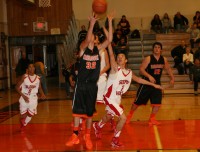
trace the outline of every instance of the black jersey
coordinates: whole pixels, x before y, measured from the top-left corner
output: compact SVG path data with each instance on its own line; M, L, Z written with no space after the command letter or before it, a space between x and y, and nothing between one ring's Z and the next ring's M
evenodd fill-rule
M161 55L158 61L154 56L155 55L151 55L150 58L150 62L145 70L156 80L156 84L160 84L160 80L162 73L165 63L163 55L162 57ZM150 79L146 78L144 79L148 80Z
M98 81L100 72L100 57L98 48L95 45L92 52L92 50L91 50L87 47L84 53L80 59L80 61L78 73L78 82L94 82L96 83Z

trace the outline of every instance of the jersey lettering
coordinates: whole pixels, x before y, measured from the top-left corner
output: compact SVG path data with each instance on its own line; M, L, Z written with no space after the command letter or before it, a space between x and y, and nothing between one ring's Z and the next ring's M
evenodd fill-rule
M161 73L160 74L161 70L159 69L154 69L154 75L160 75Z
M86 62L86 69L96 69L96 62Z

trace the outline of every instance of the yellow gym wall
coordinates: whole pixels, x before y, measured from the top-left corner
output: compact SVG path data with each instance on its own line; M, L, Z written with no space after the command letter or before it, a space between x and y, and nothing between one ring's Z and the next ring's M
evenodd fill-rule
M123 14L124 16L125 14L130 23L132 29L138 28L139 29L149 29L151 20L156 13L160 15L160 19L166 11L168 13L173 23L173 17L176 12L179 11L185 16L188 18L190 24L192 23L192 19L194 15L197 10L200 10L200 0L147 0L107 0L108 4L108 8L107 12L111 12L109 11L114 10L116 11L115 24L116 25ZM87 25L88 23L87 16L91 14L92 8L91 9L92 1L93 0L73 0L73 8L79 29L82 24L83 24Z

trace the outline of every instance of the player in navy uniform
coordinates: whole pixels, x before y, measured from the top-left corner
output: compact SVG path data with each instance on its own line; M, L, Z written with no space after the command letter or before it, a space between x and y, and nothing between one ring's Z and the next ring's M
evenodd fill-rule
M86 120L86 129L84 138L85 140L87 150L88 149L92 149L93 145L91 140L90 137L90 133L92 122L92 118L95 112L95 107L98 87L97 86L97 82L99 78L100 72L100 54L99 50L102 50L106 48L111 41L111 40L112 39L107 39L102 43L98 45L95 45L96 37L92 32L94 27L94 25L98 19L96 15L92 15L94 16L89 17L90 24L86 38L81 44L80 47L79 58L80 56L80 65L78 71L77 81L76 84L74 97L72 103L72 108L74 120L74 124L73 133L70 139L66 142L66 146L72 146L79 143L78 133L80 118L85 118ZM109 32L110 38L112 37L112 30L110 33L110 29L109 27Z
M171 79L170 82L170 86L173 86L174 84L174 77L171 69L166 58L161 55L162 45L160 42L155 42L153 45L153 54L145 58L142 63L140 67L140 72L144 77L144 79L156 84L161 84L160 79L164 68L166 69ZM149 121L149 125L157 125L161 124L157 121L156 121L155 117L161 105L162 97L162 91L153 87L146 85L141 85L138 90L137 92L137 96L135 101L132 105L131 109L128 116L127 115L127 119L126 123L129 123L132 117L134 112L137 108L138 106L142 105L146 105L149 99L150 99L151 104L152 106L152 110Z

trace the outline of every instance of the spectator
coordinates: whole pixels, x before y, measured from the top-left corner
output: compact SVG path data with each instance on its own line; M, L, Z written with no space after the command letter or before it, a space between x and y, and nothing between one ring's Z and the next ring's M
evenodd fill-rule
M198 49L195 51L194 56L194 61L196 58L200 59L200 39L197 39L196 43L198 44Z
M195 45L196 41L200 36L200 31L197 27L197 25L195 22L192 26L191 24L191 27L186 30L186 32L190 33L191 37L190 35L191 39L190 40L191 48L194 48L194 43Z
M27 60L26 53L25 51L21 51L21 59L19 59L18 63L15 70L17 79L16 81L19 82L17 81L21 80L21 77L25 74L27 69L30 62L30 61L28 58Z
M119 23L117 23L121 26L122 30L122 35L125 36L129 34L130 32L130 25L128 20L127 20L125 15L123 15Z
M200 28L200 11L196 11L195 16L193 18L193 23L196 23L198 28Z
M41 58L37 57L36 60L35 65L34 63L35 68L35 72L40 78L42 88L45 95L47 95L48 91L47 90L46 78L45 67L43 63Z
M158 14L155 14L154 17L151 22L151 28L154 32L158 33L162 33L162 23Z
M70 85L73 90L74 93L74 91L76 82L78 73L79 66L80 60L79 62L78 51L76 54L77 60L76 61L71 67L70 75L69 80Z
M77 42L78 46L78 50L79 48L79 46L83 40L85 40L87 32L85 25L82 25L81 28L81 30L78 34L78 44Z
M87 32L85 25L82 25L81 28L81 30L78 34L78 41L81 42L84 40L85 40Z
M163 31L164 33L168 33L170 30L171 28L172 30L171 20L168 15L169 14L165 13L162 19L162 25Z
M193 54L191 52L191 47L190 46L186 46L186 52L187 53L183 54L183 58L184 68L185 74L187 74L187 69L189 69L189 73L192 73L190 72L191 70L191 66L193 66Z
M175 30L180 31L185 31L188 27L188 19L179 12L177 12L174 17L174 26Z
M68 99L70 96L70 84L69 80L70 74L70 67L66 67L63 63L62 68L62 73L65 78L65 87Z
M113 44L111 45L116 46L119 41L120 41L122 34L122 32L121 25L117 25L117 27L114 33L113 34Z
M194 95L196 95L197 97L198 93L198 82L200 82L200 61L197 57L194 62L194 65L191 70L192 78L192 80L194 84Z
M176 46L173 50L172 48L171 55L174 59L174 68L177 68L179 74L184 74L183 61L183 55L186 51L185 52L186 44L184 40L182 40L180 45Z

